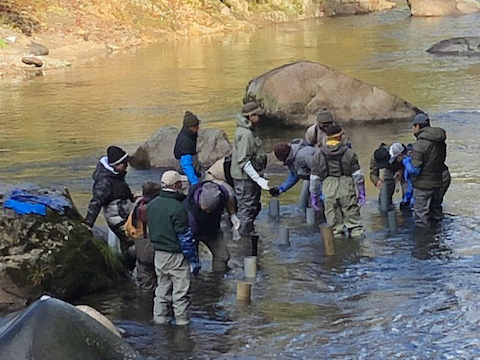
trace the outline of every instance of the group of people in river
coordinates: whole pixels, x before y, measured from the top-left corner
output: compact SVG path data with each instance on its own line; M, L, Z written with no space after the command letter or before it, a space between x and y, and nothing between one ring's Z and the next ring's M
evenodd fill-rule
M212 254L212 271L222 273L228 270L229 251L220 226L222 215L227 212L235 241L256 236L254 222L260 211L262 190L268 191L274 198L291 189L300 179L308 182L310 206L317 212L323 212L336 237L363 238L364 232L359 210L366 203L365 180L357 156L348 137L327 108L316 114L316 123L306 130L305 138L277 144L274 148L274 155L288 167L288 176L281 185L272 187L264 175L267 163L267 156L256 128L266 111L256 102L247 102L236 118L236 128L231 155L217 161L203 173L197 155L197 140L200 121L196 115L188 111L184 115L182 128L177 138L173 151L178 163L178 170L167 170L161 175L160 184L148 181L142 185L142 196L134 196L124 178L130 157L124 150L116 146L108 147L106 156L101 158L94 173L93 197L90 202L85 222L91 229L102 207L108 226L119 238L126 266L135 272L139 287L147 291L155 291L153 318L156 323L184 325L189 323L189 292L191 275L199 272L201 268L198 252L198 242L204 243ZM450 175L445 164L446 152L446 134L443 129L431 126L427 114L418 113L411 124L417 142L406 146L398 142L388 146L383 143L374 151L370 164L370 178L376 187L387 191L390 208L396 184L400 184L403 195L400 208L412 208L417 226L427 227L441 220L443 197L450 183Z

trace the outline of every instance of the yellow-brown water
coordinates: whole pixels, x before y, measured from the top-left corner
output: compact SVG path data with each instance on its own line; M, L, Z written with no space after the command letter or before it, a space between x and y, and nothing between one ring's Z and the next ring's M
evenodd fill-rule
M455 18L425 19L410 18L404 8L392 12L352 17L325 19L266 27L253 34L233 34L220 39L202 39L179 43L158 44L134 53L112 57L81 68L49 73L43 77L24 82L1 84L0 92L0 181L12 182L23 181L69 187L80 209L86 209L92 182L90 177L98 158L109 144L121 145L132 152L161 125L180 125L184 110L192 110L203 120L202 126L223 128L231 137L234 129L233 117L240 107L246 84L250 79L284 63L300 60L318 61L396 94L431 114L434 125L446 128L448 135L448 163L453 179L446 201L447 219L441 236L425 241L414 235L410 220L399 217L400 234L392 238L385 233L385 221L378 213L376 202L377 193L367 179L368 202L362 213L368 230L365 241L337 244L336 256L324 259L317 232L304 228L302 215L291 205L283 209L282 226L290 226L292 247L286 250L276 247L275 240L278 224L268 222L265 213L261 217L261 266L252 307L236 307L233 282L240 276L242 248L231 243L233 271L224 279L215 278L205 271L194 284L194 324L191 330L167 330L149 325L151 302L137 297L131 287L83 300L100 308L126 328L133 345L150 358L323 358L356 359L373 358L472 359L480 357L478 338L478 268L480 237L477 230L480 219L477 211L480 185L478 142L480 131L480 83L479 60L431 56L424 51L433 43L450 37L479 35L480 15ZM413 142L408 124L386 124L379 126L362 126L347 129L366 173L370 155L380 142ZM302 136L302 130L270 131L262 133L270 150L275 141ZM128 180L137 191L143 180L158 179L159 171L129 171ZM298 187L281 197L282 204L294 203L298 195Z

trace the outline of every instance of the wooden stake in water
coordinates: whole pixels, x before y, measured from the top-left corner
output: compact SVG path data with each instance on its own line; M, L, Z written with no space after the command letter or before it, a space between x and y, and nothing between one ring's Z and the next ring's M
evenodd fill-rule
M269 203L269 214L272 219L277 220L279 219L280 215L280 204L278 199L271 199Z
M398 229L397 226L396 211L394 210L390 211L388 211L388 220L389 234L392 235L396 234Z
M257 275L257 257L255 256L248 256L244 258L244 273L246 278L248 278L255 279Z
M251 254L253 256L257 256L258 252L258 246L259 236L257 235L252 235L251 238L252 245Z
M237 284L237 300L239 301L246 302L250 302L251 300L251 289L252 285L250 283L246 282L240 282L238 283Z
M324 249L324 254L328 256L334 255L335 254L333 229L330 225L326 224L322 224L321 226L320 224L320 229L322 236L323 243Z
M307 208L306 211L306 221L307 225L314 225L315 223L315 210L312 208Z
M286 247L290 246L289 235L289 229L287 228L281 227L279 230L279 235L278 239L279 241L279 245L288 246Z

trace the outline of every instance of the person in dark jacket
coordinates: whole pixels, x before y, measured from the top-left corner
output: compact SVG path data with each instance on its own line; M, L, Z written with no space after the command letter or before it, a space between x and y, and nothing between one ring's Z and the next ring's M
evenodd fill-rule
M322 189L325 199L325 216L328 223L332 225L335 236L343 236L344 226L348 231L351 237L359 237L363 236L364 232L360 217L360 212L359 208L364 205L366 199L365 192L364 177L359 165L358 158L354 151L346 145L342 140L342 130L340 126L336 125L331 125L325 130L328 137L326 144L315 154L312 169L312 175L318 177L322 184Z
M200 165L198 161L197 150L197 141L200 121L197 116L186 110L183 121L183 126L177 137L174 148L174 156L179 162L181 172L182 172L186 175L191 186L195 185L199 182L198 178L200 177Z
M192 230L197 243L202 242L208 247L212 254L212 270L215 272L224 272L228 269L227 265L230 255L220 227L220 222L222 214L226 208L230 216L233 227L238 229L240 226L240 221L235 213L235 204L230 198L227 190L222 186L210 181L206 181L192 187L186 200L185 205L188 211L189 225Z
M426 114L420 113L415 116L411 124L415 136L417 140L413 145L411 167L407 170L411 177L413 184L413 196L414 200L413 211L416 225L422 227L430 226L434 222L441 221L443 216L442 211L442 199L443 201L442 187L444 184L444 177L446 153L446 133L444 129L437 127L431 127L429 119Z
M102 207L107 224L110 228L120 240L121 248L122 252L126 258L127 266L132 270L134 266L134 258L126 251L133 245L133 241L129 240L125 234L124 229L124 225L128 217L133 206L134 198L129 186L125 180L128 164L129 156L124 150L116 146L110 146L107 150L107 156L101 158L93 174L93 196L89 204L85 222L88 227L92 228Z
M182 183L185 179L177 171L165 171L161 178L162 190L158 196L147 205L147 224L149 236L155 251L154 265L157 276L157 285L155 293L153 312L154 321L159 324L169 324L172 320L170 307L172 307L176 325L185 325L189 323L189 317L190 298L189 294L191 271L198 272L200 268L196 243L189 225L187 212L182 203L185 197L181 192L182 188Z
M393 203L392 198L395 192L396 183L399 183L402 190L402 203L400 204L400 208L408 207L408 204L403 202L406 189L406 184L403 176L404 172L403 158L407 153L406 147L400 143L394 143L389 147L383 142L374 152L374 153L370 160L370 181L381 191L384 186L386 186L389 202L388 201L389 207L393 208ZM380 176L380 172L383 168L383 177Z

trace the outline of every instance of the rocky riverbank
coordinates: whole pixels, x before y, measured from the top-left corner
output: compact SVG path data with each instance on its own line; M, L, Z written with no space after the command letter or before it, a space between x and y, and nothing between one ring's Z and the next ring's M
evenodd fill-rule
M180 1L166 0L84 0L72 2L64 0L31 1L27 0L6 0L0 3L0 77L16 76L25 77L41 75L50 70L81 64L96 58L154 42L193 38L201 36L220 36L233 31L250 31L272 22L283 22L328 16L361 14L394 8L396 4L386 0L261 0L256 1L236 0L211 1L193 0ZM31 42L43 45L48 49L48 54L32 51Z

